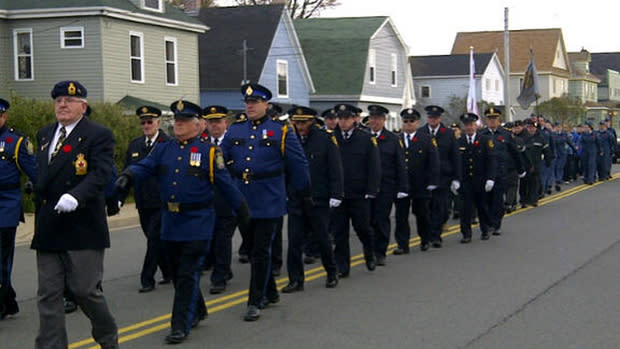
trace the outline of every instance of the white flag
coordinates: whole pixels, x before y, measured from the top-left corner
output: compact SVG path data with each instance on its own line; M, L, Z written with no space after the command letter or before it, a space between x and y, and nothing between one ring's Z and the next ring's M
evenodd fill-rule
M475 71L475 67L473 47L470 47L470 61L469 84L469 89L467 99L467 112L475 114L479 116L478 106L477 105L476 90Z

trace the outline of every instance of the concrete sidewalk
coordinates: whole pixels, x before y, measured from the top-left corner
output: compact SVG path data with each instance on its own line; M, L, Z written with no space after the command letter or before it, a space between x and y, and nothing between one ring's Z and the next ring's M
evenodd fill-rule
M139 224L139 220L138 213L133 203L128 203L122 207L118 214L108 218L108 225L110 230L117 228L128 226L137 225ZM25 223L20 223L17 229L16 238L16 246L30 244L32 238L34 234L34 214L30 213L25 215Z

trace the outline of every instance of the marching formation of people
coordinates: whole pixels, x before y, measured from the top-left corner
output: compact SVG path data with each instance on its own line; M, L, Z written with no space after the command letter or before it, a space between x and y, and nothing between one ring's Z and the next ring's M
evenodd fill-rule
M106 216L117 213L132 190L147 247L140 277L140 294L154 291L158 284L172 283L174 290L170 333L164 338L168 344L181 343L208 313L199 283L201 274L211 268L210 294L224 293L232 275L232 238L237 227L243 239L238 261L250 264L249 296L244 321L258 321L264 308L281 300L275 281L282 264L282 218L287 215L288 244L286 262L289 283L280 291L288 294L304 290L304 265L319 258L327 275L324 287L335 288L341 279L351 276L350 226L362 243L365 265L368 272L385 265L392 232L390 215L394 206L394 255L410 254L410 215L414 215L421 251L443 248L442 234L451 215L460 220L461 244L472 243L474 221L478 220L481 240L501 235L503 215L520 207L537 206L539 199L582 175L585 183L609 179L617 136L608 119L600 122L598 131L590 121L572 130L537 115L525 120L502 124L502 110L491 106L480 116L469 112L460 116L462 127L442 123L443 107L431 105L424 108L426 123L416 108L401 110L402 130L397 134L384 127L389 110L380 105L369 105L366 123L361 120L362 109L343 103L322 112L300 105L285 112L271 100L271 91L258 84L246 84L241 88L246 110L229 123L227 108L216 105L202 107L181 99L169 106L174 116L173 134L168 136L160 126L161 109L146 105L136 111L143 133L129 143L124 169L117 174L113 163L114 141L112 131L88 119L87 88L77 81L61 81L54 86L51 95L55 102L56 122L38 130L35 147L26 137L7 125L8 102L0 98L0 318L16 314L19 310L11 280L16 228L22 218L20 174L28 175L24 191L35 195L35 232L31 246L37 254L39 327L35 348L67 348L65 314L78 306L91 321L93 338L103 348L118 348L118 329L102 291L104 250L111 246ZM155 281L158 268L163 279Z

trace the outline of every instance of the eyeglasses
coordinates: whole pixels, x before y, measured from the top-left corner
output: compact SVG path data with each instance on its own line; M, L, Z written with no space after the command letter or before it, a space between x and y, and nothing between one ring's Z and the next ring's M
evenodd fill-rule
M418 120L413 120L405 119L404 118L403 123L413 123L417 121Z
M143 125L147 124L150 125L154 122L151 120L143 120L139 123L142 125Z

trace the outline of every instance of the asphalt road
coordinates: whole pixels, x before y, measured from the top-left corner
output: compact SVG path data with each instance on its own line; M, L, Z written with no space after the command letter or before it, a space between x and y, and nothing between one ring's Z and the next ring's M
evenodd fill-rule
M620 332L616 329L620 319L620 237L616 215L620 194L620 181L614 180L591 186L574 186L543 200L539 208L520 210L506 217L502 235L482 242L474 229L475 239L470 245L461 245L457 222L452 221L445 238L444 248L422 253L415 247L409 255L387 257L387 265L371 273L365 269L358 240L352 233L352 245L357 256L350 277L342 280L336 289L324 289L325 276L318 264L308 266L305 292L281 295L280 303L267 307L258 323L243 322L250 267L233 261L234 278L225 294L215 296L206 295L210 316L195 329L181 348L528 348L620 348ZM145 242L140 230L134 227L112 232L112 248L107 251L104 290L120 329L121 348L165 348L164 336L168 333L173 288L167 284L148 294L138 294L139 274ZM0 349L32 348L38 326L36 303L36 270L33 251L24 246L16 248L14 282L19 296L21 311L17 316L0 322ZM97 348L90 338L90 323L81 311L66 317L71 348ZM207 293L209 281L206 273L202 281L202 289ZM286 285L285 270L278 285ZM239 242L236 234L234 246L235 252ZM418 240L412 238L412 246L417 246Z

